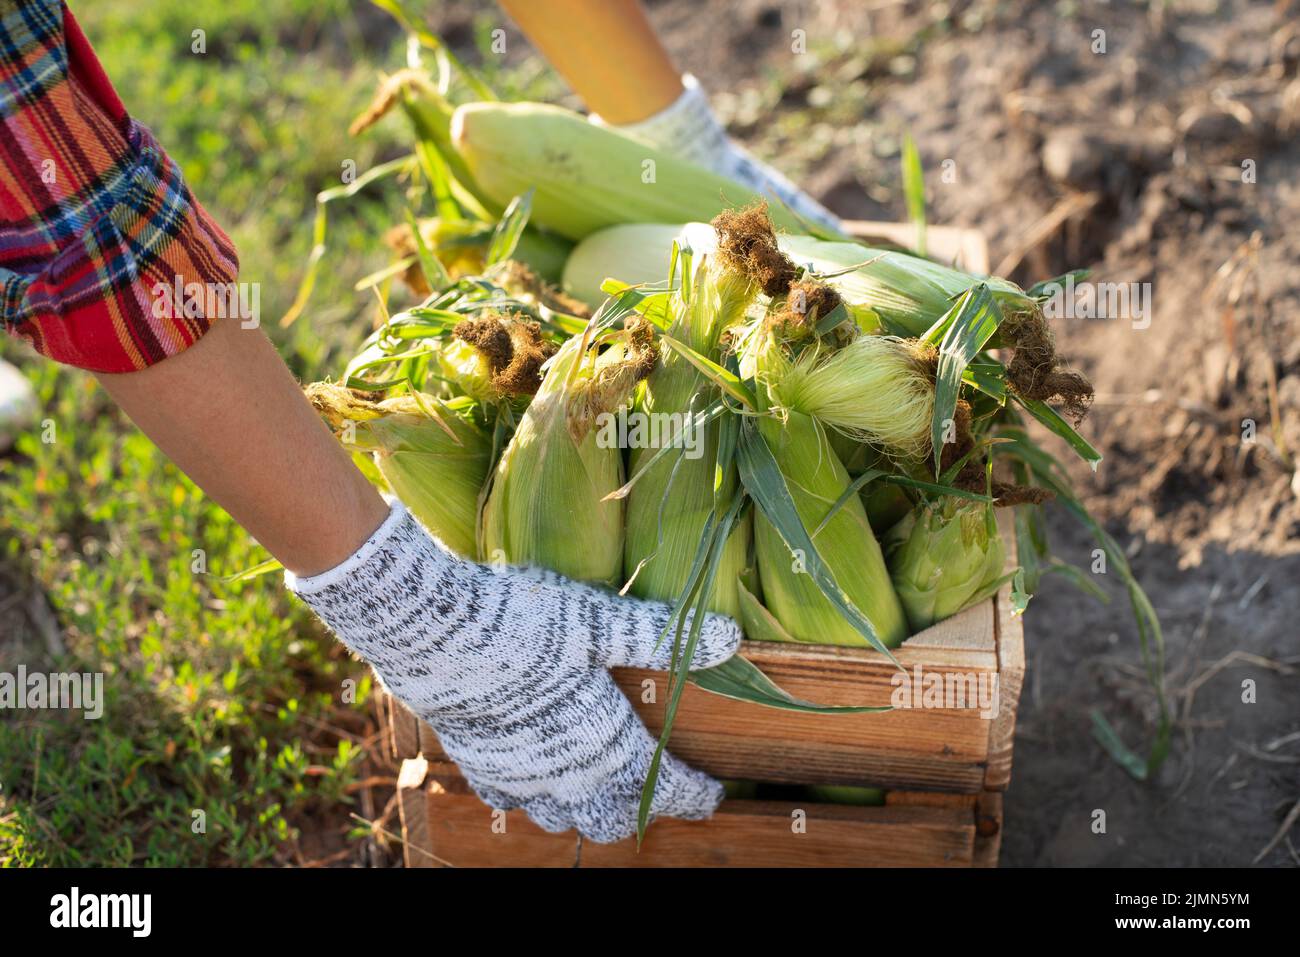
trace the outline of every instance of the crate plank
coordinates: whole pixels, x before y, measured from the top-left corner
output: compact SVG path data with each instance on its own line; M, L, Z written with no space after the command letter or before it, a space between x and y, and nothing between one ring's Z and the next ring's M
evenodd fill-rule
M639 854L633 838L613 845L583 844L581 865L602 867L771 867L970 866L974 844L974 823L968 813L957 809L914 806L890 807L800 806L786 802L760 801L725 801L710 821L700 823L666 819L654 822ZM805 830L796 832L795 821L801 819Z
M403 705L395 698L385 692L385 697L388 703L389 727L389 743L394 756L398 760L416 757L420 754L419 729L420 721Z
M538 827L521 810L495 811L480 801L450 762L431 762L423 795L429 827L426 842L434 866L467 867L572 867L577 865L578 839L574 831L554 835Z
M404 866L410 868L436 866L429 853L429 811L425 784L429 762L419 756L403 760L399 773L397 787L399 802L399 816L402 828Z
M976 274L986 274L990 270L987 243L982 233L978 230L944 226L929 226L926 231L928 255L936 260ZM916 225L909 223L866 221L844 221L845 232L868 243L880 244L881 240L910 249L915 246L917 235Z
M986 791L977 797L975 820L976 833L972 866L977 867L998 867L1003 823L1003 794L997 791Z
M975 709L900 709L883 714L815 715L760 708L686 687L674 729L672 747L681 758L716 776L786 783L845 784L974 792L983 789L990 744L990 720ZM898 673L882 654L866 649L745 641L740 652L795 697L832 705L890 705ZM999 661L993 602L985 602L908 639L895 655L911 674L919 666L927 674L973 676L980 680L997 672ZM664 672L616 668L613 675L653 734L661 731L667 681ZM419 752L431 760L446 760L434 731L419 721Z
M542 830L518 810L496 815L478 800L449 765L433 764L426 785L429 846L436 864L463 867L709 867L970 866L975 854L976 822L969 802L936 800L929 805L918 801L883 807L857 807L746 800L724 802L710 821L697 823L663 818L653 823L639 852L634 838L608 845L579 840L573 832L554 834Z
M1025 673L1024 629L1022 616L1012 614L1009 583L994 599L998 645L999 710L991 725L985 788L1003 791L1009 786L1012 766L1016 717ZM1004 512L999 518L999 528L1008 544L1006 569L1010 571L1017 566L1018 561L1012 517Z

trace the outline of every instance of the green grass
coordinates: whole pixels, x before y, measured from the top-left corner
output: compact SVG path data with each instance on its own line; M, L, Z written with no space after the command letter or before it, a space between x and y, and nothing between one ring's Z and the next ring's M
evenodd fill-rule
M47 445L36 429L0 460L0 574L44 590L65 633L67 652L58 662L39 661L33 648L0 661L0 668L103 672L107 703L102 720L54 711L0 711L0 865L244 865L284 859L300 823L325 819L334 833L346 828L362 752L354 742L369 728L370 675L285 594L274 576L230 587L219 579L265 559L266 553L132 428L87 375L41 360L20 344L0 339L0 354L29 372L56 437ZM217 0L202 5L182 0L84 0L75 11L131 113L152 130L180 164L195 192L241 249L241 280L261 282L262 321L297 375L307 380L333 373L370 327L373 300L353 291L352 282L388 261L377 235L404 215L401 190L389 184L331 209L328 256L306 314L287 332L276 324L294 296L309 250L315 193L340 182L345 159L361 170L406 152L404 126L392 116L357 141L347 135L348 122L369 102L379 70L404 63L404 37L384 15L349 0ZM532 61L490 74L510 94L553 94L556 83ZM206 30L207 53L191 53L191 30ZM0 607L0 634L22 613ZM473 31L481 50L493 24L484 20Z

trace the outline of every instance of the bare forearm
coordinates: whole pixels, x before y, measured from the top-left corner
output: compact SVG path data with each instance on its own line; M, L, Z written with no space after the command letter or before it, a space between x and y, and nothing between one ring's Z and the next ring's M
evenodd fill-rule
M387 506L319 419L266 336L258 329L243 329L235 321L220 321L195 345L179 355L136 373L98 375L99 381L119 405L169 458L291 571L309 576L333 567L352 554L383 521Z
M590 109L612 124L625 124L643 120L673 103L682 94L680 75L650 25L638 0L499 0L505 10Z

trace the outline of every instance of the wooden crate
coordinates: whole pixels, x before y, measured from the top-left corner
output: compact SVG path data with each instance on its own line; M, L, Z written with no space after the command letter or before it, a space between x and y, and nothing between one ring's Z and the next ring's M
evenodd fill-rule
M1023 623L1011 613L1009 590L905 641L895 655L914 678L916 669L941 681L995 679L1000 701L996 715L981 714L978 708L904 708L877 715L811 715L761 708L686 688L670 744L679 757L717 777L794 784L846 784L887 788L884 807L859 807L786 801L726 800L709 822L655 821L639 853L633 840L605 846L582 840L574 833L550 834L537 827L521 811L495 812L477 799L448 759L431 728L389 699L390 748L402 762L399 790L407 866L996 866L1002 828L1002 794L1010 780L1015 718L1024 669ZM826 704L890 705L898 672L881 654L871 650L745 641L740 651L792 695ZM653 734L661 730L666 675L639 669L615 669L616 678ZM972 231L932 227L929 236L932 255L978 273L988 269L982 237ZM911 226L888 223L853 223L854 234L906 244L915 236ZM1015 566L1015 547L1008 522L1001 525L1011 568Z
M1024 672L1023 620L1011 613L1009 585L991 600L909 638L895 654L906 667L939 676L996 676L999 699L996 715L973 708L909 708L869 715L809 715L761 708L687 688L671 739L671 750L695 766L721 778L807 784L838 783L888 788L885 807L853 807L805 802L727 800L709 822L656 821L639 854L632 840L608 846L579 841L575 833L552 835L536 827L520 812L497 813L477 800L445 755L433 731L390 698L390 747L403 762L399 785L407 866L996 866L1002 828L1002 794L1010 780L1016 710ZM790 693L821 703L889 704L897 672L875 651L745 641L740 650ZM661 729L662 704L643 701L647 680L657 690L666 687L663 673L617 668L614 674L653 734ZM1015 552L1009 521L1001 527L1008 544L1008 567L1015 567Z
M930 792L889 792L884 807L857 807L783 801L725 800L711 820L700 822L661 819L653 823L639 852L633 839L607 845L581 840L573 831L555 835L538 828L522 811L496 812L481 803L452 765L417 757L404 761L400 794L407 867L772 867L917 866L950 867L996 866L1001 826L1001 795L995 791L977 795L953 795Z
M707 693L692 685L684 690L672 737L672 749L678 756L718 777L792 784L836 784L971 794L1004 788L1009 781L1015 710L1024 669L1021 620L1010 615L1005 594L970 609L908 639L894 654L911 678L931 676L950 687L969 682L995 682L1000 701L996 718L971 707L906 707L884 713L836 715L809 714L764 708ZM745 641L740 652L793 696L823 704L890 706L900 674L886 658L875 650ZM622 667L613 674L653 734L662 729L667 685L665 673ZM437 763L449 760L432 729L393 704L392 743L397 758L420 756Z

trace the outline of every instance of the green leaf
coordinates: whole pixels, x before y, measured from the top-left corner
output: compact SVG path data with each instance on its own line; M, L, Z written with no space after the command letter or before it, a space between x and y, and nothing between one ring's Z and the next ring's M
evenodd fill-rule
M477 74L466 67L456 56L449 46L423 25L419 16L407 10L405 3L400 0L371 0L374 5L386 11L407 31L417 37L420 43L453 65L470 88L476 99L495 102L498 98L494 92Z
M675 441L678 435L684 435L688 430L684 424L680 433L674 433L674 441L663 445L655 450L654 454L644 461L633 476L621 487L603 497L602 502L625 498L636 483L658 462L665 456L676 452L680 455L684 448ZM706 409L694 415L690 430L702 430L707 424L719 418L728 408L719 400Z
M806 713L828 714L880 713L892 710L891 706L827 706L801 700L790 695L773 682L754 664L738 654L721 665L691 672L688 679L702 689L727 698L777 709Z
M1025 292L1028 297L1041 300L1050 298L1049 287L1065 287L1069 282L1077 283L1087 278L1092 270L1085 268L1075 270L1057 277L1037 283Z
M1042 567L1042 574L1053 573L1060 574L1081 591L1103 604L1109 604L1111 598L1105 591L1101 589L1088 573L1074 565L1066 562L1054 559Z
M1093 517L1074 494L1060 465L1053 456L1036 446L1022 428L1004 427L999 434L1012 440L1002 449L1017 457L1029 468L1035 482L1055 494L1058 502L1090 531L1107 556L1110 567L1116 571L1126 587L1138 632L1139 645L1148 680L1156 695L1159 714L1156 736L1140 775L1134 771L1141 762L1124 746L1108 723L1098 714L1094 714L1094 734L1115 760L1140 781L1152 777L1168 755L1172 721L1164 691L1165 654L1163 632L1153 605L1133 574L1123 550L1110 534Z
M638 847L644 837L663 754L670 736L704 620L706 616L706 606L721 560L725 545L745 500L744 490L738 488L731 504L724 516L715 523L716 512L710 517L703 543L709 543L709 525L713 533L707 561L702 569L688 580L687 590L673 612L677 622L677 638L669 674L670 690L664 716L664 722L642 790L638 814ZM684 650L679 654L683 621L680 612L693 598L696 605L692 618L690 634ZM673 624L670 617L668 628Z
M939 348L935 398L932 422L932 438L935 473L939 475L944 436L954 418L964 371L992 336L1001 321L1001 315L987 285L981 282L967 290L936 325L945 329Z
M437 216L447 222L459 222L465 219L460 206L454 195L452 185L452 175L444 158L431 140L417 140L415 152L433 194Z
M493 233L485 259L485 265L490 266L508 259L513 255L521 235L530 217L534 189L530 188L526 193L513 199L504 212Z
M601 285L602 291L611 296L621 295L628 296L635 302L633 309L663 332L670 328L671 320L668 314L671 293L659 287L663 284L644 284L634 285L608 277Z
M817 336L824 336L843 323L851 320L851 316L844 303L840 302L823 317L818 319L815 331Z
M1040 559L1042 551L1035 542L1033 524L1041 521L1041 505L1013 508L1013 519L1018 555L1024 575L1022 585L1027 594L1032 595L1037 592L1040 574ZM1024 479L1018 479L1023 483Z
M327 221L327 204L337 199L351 196L370 183L382 178L409 169L415 156L404 156L368 170L351 183L317 193L313 232L313 244L294 301L278 322L281 328L291 325L304 311L313 290L321 261L326 251Z
M1163 761L1168 752L1168 733L1158 733L1157 740L1148 759L1143 759L1129 748L1099 710L1093 709L1090 714L1094 737L1113 760L1135 779L1139 781L1147 781Z
M406 211L406 220L412 232L417 249L417 255L426 278L435 289L442 289L451 284L452 280L441 263L429 248L423 237L417 219L408 207Z
M765 440L749 416L742 421L737 448L737 464L743 486L792 551L802 551L806 572L811 576L826 597L867 641L873 647L901 669L892 652L883 644L871 623L841 589L829 567L824 563L798 513L795 503L777 462Z
M962 373L962 382L983 393L997 400L999 405L1005 404L1007 393L1005 378L1005 368L1002 363L983 355L972 361Z
M926 257L926 213L924 176L918 150L909 132L905 136L901 156L901 170L904 195L910 221L916 225L917 232L916 253L922 257Z
M935 495L944 495L991 504L992 498L987 495L951 486L914 479L908 476L895 474L876 469L869 469L857 476L835 502L812 533L812 538L816 538L838 511L870 482L878 480L887 484L893 484L926 492Z
M1095 471L1102 460L1102 455L1067 422L1056 410L1042 400L1026 399L1012 392L1014 400L1052 432L1064 439L1076 453Z
M238 573L221 579L224 584L232 584L249 580L282 569L283 565L276 559L270 558Z
M1018 616L1024 613L1033 595L1025 589L1025 575L1023 566L1016 569L1012 579L1012 588L1010 598L1012 615Z
M684 358L727 393L750 409L757 409L757 400L754 394L739 376L714 362L678 340L666 334L661 334L660 339L662 343Z

